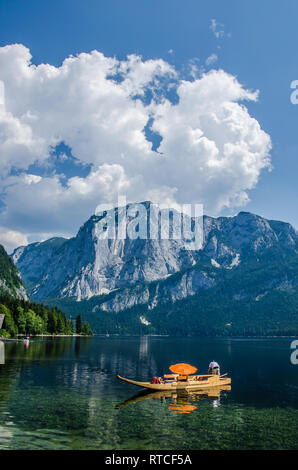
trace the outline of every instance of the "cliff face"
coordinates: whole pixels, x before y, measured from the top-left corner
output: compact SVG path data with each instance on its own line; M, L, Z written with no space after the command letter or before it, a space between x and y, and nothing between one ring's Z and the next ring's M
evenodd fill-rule
M89 298L95 295L106 294L114 290L135 284L140 281L149 283L156 280L164 278L196 263L197 253L186 249L182 240L150 239L117 239L101 238L101 218L93 215L80 229L76 237L69 240L55 238L41 243L35 243L28 246L17 248L12 255L12 259L20 270L25 283L28 287L32 298L40 300L51 297L73 297L79 300ZM127 224L134 218L128 217Z
M8 295L22 299L27 300L28 298L25 287L22 282L20 274L18 270L6 252L3 246L0 244L0 294Z
M212 218L204 215L203 226L204 239L200 250L187 250L183 240L149 239L110 239L101 237L102 217L92 216L80 229L76 237L69 239L54 238L42 243L36 243L16 249L12 255L12 259L20 271L25 285L34 300L70 298L79 301L100 295L100 300L93 310L110 311L118 312L142 304L150 311L160 304L172 303L195 295L219 285L224 277L230 273L253 273L254 269L268 269L268 280L265 275L260 288L260 295L273 286L296 286L297 278L295 269L288 273L283 266L278 273L270 271L270 261L275 260L286 257L291 265L296 265L298 250L298 234L290 224L274 221L270 221L256 215L241 211L236 217ZM245 296L246 286L240 282L236 295ZM148 203L143 203L145 209L148 213ZM128 224L134 218L130 217L125 223ZM117 213L120 218L121 207ZM239 280L233 278L236 285ZM270 260L267 259L270 252Z

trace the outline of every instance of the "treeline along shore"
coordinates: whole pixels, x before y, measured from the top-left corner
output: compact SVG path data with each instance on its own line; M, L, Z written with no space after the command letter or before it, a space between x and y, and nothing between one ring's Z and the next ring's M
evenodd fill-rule
M0 295L0 313L5 315L3 324L0 333L0 337L9 338L15 338L19 335L28 335L32 336L43 335L62 335L66 336L79 335L87 335L89 336L93 334L90 326L88 322L83 322L81 314L79 312L76 318L75 325L71 318L67 318L65 314L56 307L52 307L21 299L14 298L10 296Z

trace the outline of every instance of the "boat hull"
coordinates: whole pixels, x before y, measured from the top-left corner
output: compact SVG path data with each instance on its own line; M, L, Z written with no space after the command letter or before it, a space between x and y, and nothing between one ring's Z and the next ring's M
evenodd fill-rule
M201 390L208 389L211 387L217 387L229 385L231 384L231 379L227 377L223 376L209 375L211 376L201 376L207 378L204 380L190 380L183 382L175 381L170 383L154 384L147 382L136 381L119 376L121 375L116 375L118 379L130 384L136 385L136 386L150 390L161 391L167 391L184 390L188 391L193 390Z

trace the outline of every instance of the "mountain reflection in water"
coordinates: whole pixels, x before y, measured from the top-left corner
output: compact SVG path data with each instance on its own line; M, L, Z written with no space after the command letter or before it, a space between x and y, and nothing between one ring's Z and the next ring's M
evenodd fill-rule
M22 341L4 341L0 346L0 450L29 449L186 449L298 449L298 443L298 383L297 366L293 366L290 361L292 338L262 339L177 338L165 337L125 337L106 335L89 338L32 338L28 349ZM137 390L134 385L124 383L116 379L117 374L143 381L169 373L169 365L184 362L196 365L200 374L206 373L209 362L214 359L219 362L223 373L227 372L232 381L232 389L207 389L203 391L143 392L136 395Z

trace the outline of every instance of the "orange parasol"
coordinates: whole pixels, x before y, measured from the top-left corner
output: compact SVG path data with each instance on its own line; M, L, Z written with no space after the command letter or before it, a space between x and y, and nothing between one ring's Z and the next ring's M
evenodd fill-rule
M198 370L195 367L188 364L181 363L179 364L172 365L168 368L173 372L182 375L188 375L193 374Z

